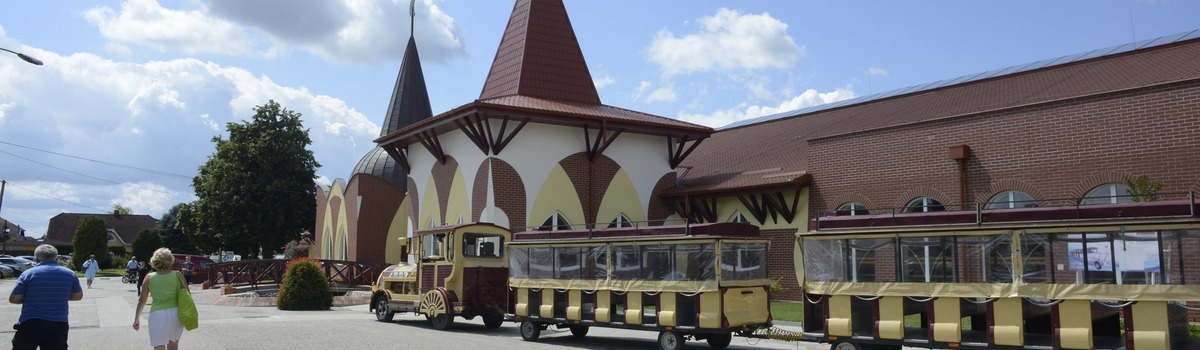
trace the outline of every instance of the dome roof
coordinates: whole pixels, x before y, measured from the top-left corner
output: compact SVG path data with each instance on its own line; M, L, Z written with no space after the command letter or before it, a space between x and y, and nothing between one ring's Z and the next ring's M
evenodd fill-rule
M356 166L353 174L364 174L371 175L386 181L402 192L406 192L407 178L407 174L403 167L398 166L394 159L381 147L376 147L363 156Z

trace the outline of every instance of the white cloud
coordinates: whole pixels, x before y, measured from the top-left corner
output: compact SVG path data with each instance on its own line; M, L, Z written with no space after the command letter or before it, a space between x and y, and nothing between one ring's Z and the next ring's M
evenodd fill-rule
M888 76L889 73L886 69L872 66L873 67L868 67L867 72L868 75L873 76Z
M761 69L768 68L785 69L791 67L804 53L804 48L796 45L793 39L787 32L788 25L766 13L758 14L744 14L739 11L722 8L716 14L697 20L703 28L700 32L679 36L665 29L658 32L649 49L649 60L661 66L665 76L722 69Z
M675 102L677 99L677 95L673 86L666 86L658 88L654 91L646 98L646 102Z
M103 36L111 41L108 46L110 52L123 55L131 54L130 45L150 47L161 51L229 55L255 55L274 58L293 49L300 49L334 62L371 62L400 60L406 47L410 26L408 1L322 0L271 0L237 1L200 0L181 2L173 2L190 8L167 8L158 0L125 0L119 11L106 7L97 7L85 11L84 16L99 28ZM421 0L417 9L415 32L423 62L443 62L466 53L455 20L440 8L440 0Z
M612 84L616 84L617 80L608 75L603 76L605 77L593 77L593 83L597 89L601 89Z
M714 127L720 127L731 123L763 116L839 101L856 97L855 93L851 88L847 87L827 92L819 92L813 89L809 89L798 95L775 106L762 106L758 105L744 106L717 111L707 114L695 114L683 112L679 113L678 119L689 122Z
M650 81L641 81L639 84L630 95L631 99L636 100L640 100L653 85Z
M42 59L46 65L32 69L21 60L0 60L0 70L6 77L0 80L0 141L106 162L182 175L177 177L132 170L1 144L0 150L89 176L81 176L0 153L0 164L10 185L5 194L4 209L29 213L22 223L35 237L44 233L45 220L59 212L109 211L112 203L120 203L142 213L158 217L173 204L193 200L190 178L213 151L212 137L225 134L224 124L250 119L254 107L272 99L300 114L313 142L309 147L321 165L318 175L324 178L347 177L360 156L370 150L380 127L340 99L313 93L306 89L279 85L266 76L257 76L243 69L195 59L176 59L136 63L117 61L86 53L64 55L13 44L2 36L0 43ZM24 187L79 205L83 208L17 189L13 185Z

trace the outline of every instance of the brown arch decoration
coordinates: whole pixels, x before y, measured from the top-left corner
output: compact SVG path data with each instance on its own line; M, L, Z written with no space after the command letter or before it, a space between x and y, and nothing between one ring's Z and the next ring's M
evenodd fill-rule
M1087 192L1098 186L1109 183L1124 183L1129 177L1133 176L1131 173L1119 171L1105 171L1086 176L1073 187L1070 193L1070 198L1081 198L1086 196Z
M948 211L952 206L952 202L947 199L952 197L948 197L945 193L930 187L917 187L903 193L898 200L900 201L895 204L893 208L900 209L904 208L911 200L920 197L929 197L937 200L947 207Z
M527 191L522 179L514 167L503 160L495 158L489 158L493 188L493 193L497 207L504 211L508 217L511 230L522 230L526 227L527 205Z
M451 156L446 156L444 163L435 163L431 171L435 185L439 202L438 203L442 224L447 224L450 220L445 217L448 209L448 203L451 189L453 185L454 175L458 171L459 165L456 159Z
M985 191L979 193L976 199L976 203L985 204L995 196L1002 192L1011 190L1020 191L1030 195L1035 200L1040 200L1047 199L1041 191L1036 187L1024 181L1013 179L1004 179L992 183Z
M419 191L414 180L411 176L407 178L408 199L410 197L409 208L409 220L413 225L413 229L415 230L420 228L419 215L420 206L419 195Z
M663 225L666 219L671 216L674 212L670 207L667 200L662 195L663 192L674 187L677 180L677 172L670 172L663 175L658 181L654 187L650 196L648 206L647 220L650 221L647 225L654 226L658 226Z
M472 186L471 218L472 222L479 222L482 212L486 208L487 198L487 186L488 184L491 156L480 163L475 175Z
M588 152L579 152L563 158L559 163L566 173L580 198L585 217L586 223L590 224L595 223L601 201L604 197L608 187L617 172L621 168L619 164L610 158L602 154L595 154L593 160L589 161Z

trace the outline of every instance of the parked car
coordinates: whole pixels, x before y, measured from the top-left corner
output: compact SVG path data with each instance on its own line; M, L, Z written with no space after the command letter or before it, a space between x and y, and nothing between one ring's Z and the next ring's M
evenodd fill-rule
M186 259L191 261L193 265L189 283L202 283L209 278L209 264L213 263L213 260L205 256L185 254L173 254L175 260L172 267L173 270L181 270L183 262Z
M35 263L33 261L21 258L11 257L13 258L0 258L0 264L8 265L16 269L18 274L23 272L33 267L34 267Z
M26 255L22 256L17 256L17 258L20 258L35 262L37 261L34 256L29 255Z
M7 266L8 265L0 265L0 279L9 277L13 277L17 276L18 273L12 268Z

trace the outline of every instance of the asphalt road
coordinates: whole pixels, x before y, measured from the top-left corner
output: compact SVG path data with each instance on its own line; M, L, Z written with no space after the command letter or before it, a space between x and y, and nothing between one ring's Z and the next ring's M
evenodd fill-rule
M433 330L422 317L397 313L395 322L378 323L365 305L334 308L328 311L281 311L273 307L246 307L213 305L212 301L220 297L215 290L201 291L193 285L201 316L199 329L185 333L181 340L180 349L470 349L505 350L562 349L656 349L656 332L613 329L593 327L585 338L576 339L568 331L545 330L538 342L526 342L521 339L516 323L507 323L497 329L486 329L479 318L469 321L458 317L452 331ZM134 331L131 326L137 300L133 285L121 283L119 278L98 278L90 290L85 287L83 300L70 303L70 349L150 349L144 318L142 331ZM829 344L802 343L749 339L735 337L729 349L829 349ZM19 318L20 306L2 302L0 306L0 349L10 349L13 332L10 326ZM12 278L0 279L0 292L5 301L15 282ZM689 341L686 348L697 350L710 349L703 341Z

